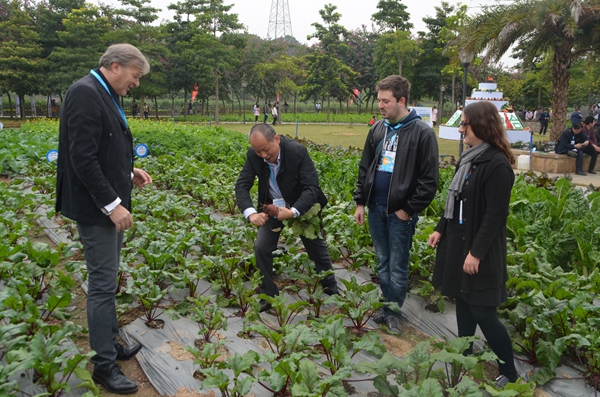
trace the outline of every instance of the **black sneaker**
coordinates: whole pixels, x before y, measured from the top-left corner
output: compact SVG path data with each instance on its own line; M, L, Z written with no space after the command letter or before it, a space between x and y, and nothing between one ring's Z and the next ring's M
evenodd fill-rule
M568 150L566 154L571 157L577 157L577 151L575 150Z
M259 303L260 305L259 313L262 313L271 309L272 308L271 304L266 301L261 299Z
M401 326L399 318L393 315L390 315L385 318L385 322L386 326L390 332L401 334Z
M507 385L505 384L511 383L515 383L518 378L511 380L504 375L499 375L495 380L495 384L496 388L502 388Z
M585 176L588 174L582 171L576 171L577 176L578 175Z
M588 170L588 173L591 174L595 174L597 173L593 170Z
M377 324L381 324L385 323L385 317L383 308L379 308L381 309L378 309L372 314L371 319Z

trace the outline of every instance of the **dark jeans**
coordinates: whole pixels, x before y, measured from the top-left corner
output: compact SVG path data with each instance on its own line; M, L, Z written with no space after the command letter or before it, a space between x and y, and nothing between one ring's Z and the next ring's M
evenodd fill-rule
M408 289L408 274L410 250L412 245L412 240L419 215L414 214L411 221L403 221L394 213L388 214L385 206L374 204L369 204L368 220L371 236L378 260L378 266L377 271L382 292L385 302L395 302L402 308ZM383 312L385 316L396 314L386 306Z
M548 123L548 121L546 120L542 121L540 121L540 129L539 133L541 136L541 134L545 135L547 131Z
M273 270L273 253L276 249L281 231L284 226L282 222L272 218L270 218L265 225L259 227L258 234L254 249L255 253L256 264L260 271L263 278L260 288L261 293L271 296L275 296L279 294L278 288L274 281ZM317 238L313 240L303 237L301 239L309 257L315 264L315 269L319 272L325 271L333 269L327 246L323 239ZM338 292L337 286L337 282L334 275L328 275L321 283L324 290L329 294Z
M116 338L119 334L116 312L115 297L121 249L123 238L123 232L117 233L115 227L107 227L92 225L78 224L78 230L84 246L84 252L88 274L87 321L88 319L89 340L90 346L97 354L90 359L97 366L104 366L112 363L116 360L117 352L114 345L118 343Z
M263 123L266 123L268 119L269 115L266 113L264 113L264 118Z
M506 376L509 380L514 381L519 377L515 367L513 351L510 337L503 323L498 319L496 307L481 306L469 304L459 297L456 297L456 312L459 337L474 336L478 324L492 350L503 363L498 362L499 370L500 375ZM464 354L472 354L472 346Z
M591 143L582 150L577 151L582 152L581 156L578 154L577 161L579 162L580 160L580 164L579 166L576 162L576 169L578 170L582 170L583 168L583 155L584 153L591 156L591 158L588 170L593 172L595 168L598 155L598 152L592 147Z

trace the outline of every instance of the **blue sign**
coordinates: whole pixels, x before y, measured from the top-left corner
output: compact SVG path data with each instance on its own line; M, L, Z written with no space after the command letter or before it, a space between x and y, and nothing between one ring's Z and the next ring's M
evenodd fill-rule
M138 144L135 148L134 150L136 155L139 157L146 157L149 153L149 149L147 145L143 144Z
M57 160L58 158L58 151L56 150L51 150L46 153L46 158L49 162L53 162Z

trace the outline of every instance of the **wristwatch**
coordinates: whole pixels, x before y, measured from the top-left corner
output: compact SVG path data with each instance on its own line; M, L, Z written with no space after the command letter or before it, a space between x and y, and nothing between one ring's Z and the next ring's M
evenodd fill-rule
M300 216L300 214L298 210L292 207L291 210L293 213L293 218L296 218Z

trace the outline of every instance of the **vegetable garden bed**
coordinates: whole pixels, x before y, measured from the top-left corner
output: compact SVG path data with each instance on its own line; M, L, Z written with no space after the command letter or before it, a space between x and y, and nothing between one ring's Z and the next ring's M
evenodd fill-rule
M375 285L344 279L345 296L325 299L304 253L296 250L296 237L288 227L281 235L290 248L275 259L275 266L291 293L273 302L275 319L257 315L257 276L253 269L252 247L256 232L238 213L232 190L248 146L245 135L222 130L135 120L131 121L137 142L148 144L152 156L138 161L139 166L149 171L155 181L153 188L134 194L134 227L126 232L119 298L123 311L133 303L143 308L145 322L169 315L196 322L200 336L208 342L199 348L189 347L204 388L218 388L226 396L241 396L256 388L279 395L347 395L353 379L372 377L371 385L384 394L410 396L434 389L433 395L480 395L485 388L495 395L532 395L534 387L553 377L558 364L576 359L583 368L581 375L593 385L600 375L596 358L600 336L597 325L599 308L594 303L599 287L600 192L575 190L567 180L547 181L528 175L516 179L508 222L510 298L501 313L514 329L513 342L531 363L543 365L527 382L496 392L477 374L489 354L465 359L460 353L465 342L435 342L435 349L422 343L403 361L386 354L377 333L367 332L368 316L381 305ZM55 269L56 262L72 253L75 246L39 247L28 242L28 232L37 216L32 210L44 204L53 209L55 166L45 160L46 151L56 148L57 123L53 122L26 123L19 131L0 130L0 174L12 177L11 183L0 183L2 221L0 234L8 244L0 250L0 278L7 283L1 294L0 318L5 321L0 330L7 365L0 367L0 392L13 392L16 385L7 380L16 371L31 367L43 374L47 358L32 354L34 335L45 344L82 331L69 325L67 312L73 280ZM366 271L376 265L367 228L354 223L352 196L360 153L304 141L309 148L330 204L323 211L326 238L333 261L351 271ZM444 302L429 284L435 253L425 243L442 211L453 169L442 169L439 193L421 219L411 255L411 292L442 308ZM235 314L242 333L266 341L265 349L232 352L225 360L218 360L219 330L227 326L226 316ZM90 377L84 368L87 356L74 354L74 359L61 361L84 381ZM66 234L76 238L74 223L58 217ZM453 376L442 369L425 370L437 362L446 362L455 372ZM67 269L84 273L83 261L71 261ZM286 296L300 296L296 302L287 304ZM32 193L24 194L22 187L31 187ZM45 216L54 218L52 209ZM53 371L62 372L59 364Z

